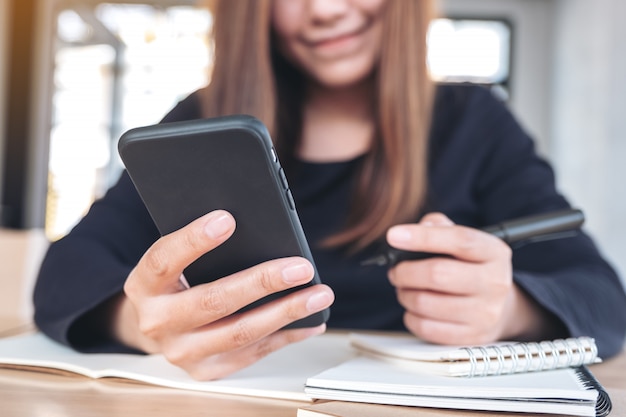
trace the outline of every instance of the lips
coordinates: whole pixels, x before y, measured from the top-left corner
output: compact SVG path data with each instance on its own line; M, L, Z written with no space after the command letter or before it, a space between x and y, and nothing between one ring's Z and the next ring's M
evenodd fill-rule
M319 48L336 45L359 36L367 30L371 26L371 22L367 22L355 29L346 30L336 33L319 36L318 37L312 36L309 38L303 38L302 40L308 47Z

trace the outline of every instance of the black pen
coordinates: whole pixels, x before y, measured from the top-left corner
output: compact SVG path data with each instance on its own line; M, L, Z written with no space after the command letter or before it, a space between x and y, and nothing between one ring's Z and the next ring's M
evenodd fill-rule
M578 209L566 209L552 212L524 217L504 222L481 229L483 231L491 234L501 239L509 245L550 240L573 236L582 225L584 221L584 213ZM386 252L361 262L361 266L383 266L387 265L391 267L402 261L425 259L433 257L447 255L432 253L407 251L389 247Z

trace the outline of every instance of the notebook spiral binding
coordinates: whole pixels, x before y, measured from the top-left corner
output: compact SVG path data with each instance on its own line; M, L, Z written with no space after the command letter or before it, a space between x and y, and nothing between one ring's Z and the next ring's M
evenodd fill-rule
M596 404L596 417L606 417L612 411L612 403L608 394L599 382L586 366L582 365L575 369L577 378L583 385L586 389L594 389L598 391L598 396Z
M585 337L560 339L552 341L530 342L462 348L467 352L470 365L468 377L494 375L499 375L526 372L548 370L566 367L578 367L594 361L597 356L597 348L594 339ZM497 362L497 366L492 366L492 362Z

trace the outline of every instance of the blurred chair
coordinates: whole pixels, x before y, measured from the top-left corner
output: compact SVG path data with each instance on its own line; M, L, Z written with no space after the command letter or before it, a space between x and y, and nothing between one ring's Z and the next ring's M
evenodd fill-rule
M43 230L39 229L25 230L12 230L0 228L0 318L18 323L32 322L33 311L32 298L32 292L40 263L49 244Z

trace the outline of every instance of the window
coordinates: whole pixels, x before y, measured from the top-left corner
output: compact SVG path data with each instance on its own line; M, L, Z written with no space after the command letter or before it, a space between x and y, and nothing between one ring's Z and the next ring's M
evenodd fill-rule
M429 50L428 63L433 78L439 81L450 82L469 82L492 86L508 97L510 86L511 48L511 26L502 20L454 19L437 19L432 24L429 32L428 43Z
M116 151L117 140L122 132L133 127L156 123L178 100L207 83L210 68L211 54L207 35L212 21L208 10L186 5L159 6L144 4L101 3L93 6L76 6L69 3L67 8L60 7L57 19L53 97L45 228L50 240L63 236L84 214L94 200L102 195L118 176L122 166Z

